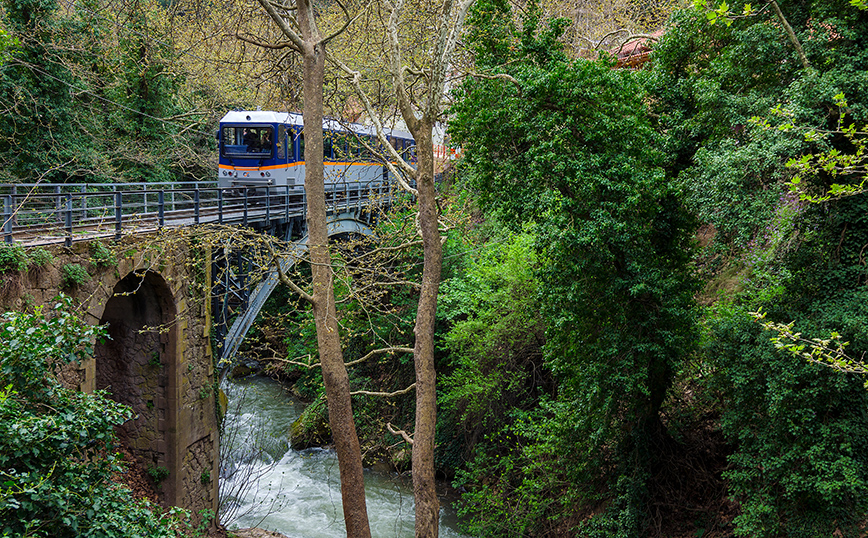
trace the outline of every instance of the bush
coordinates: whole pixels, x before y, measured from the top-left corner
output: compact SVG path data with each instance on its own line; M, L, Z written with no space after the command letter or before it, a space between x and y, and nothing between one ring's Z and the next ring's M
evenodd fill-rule
M28 258L27 263L28 267L34 268L32 267L41 268L50 265L54 262L54 256L47 250L41 247L32 248L28 253Z
M112 250L99 241L94 241L90 243L91 255L94 264L100 267L105 267L116 266L118 262L117 258Z

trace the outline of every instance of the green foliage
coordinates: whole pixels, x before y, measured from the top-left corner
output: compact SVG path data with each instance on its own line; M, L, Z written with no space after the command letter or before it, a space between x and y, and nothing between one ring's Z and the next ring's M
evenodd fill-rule
M157 484L158 488L164 480L170 476L170 472L167 468L160 466L149 466L147 471L151 478Z
M61 285L65 288L73 288L90 281L91 278L88 272L82 265L75 263L67 263L61 269Z
M0 386L11 384L21 397L38 400L51 393L56 384L50 374L54 367L74 361L78 362L92 353L93 339L104 336L104 331L100 328L90 326L80 321L74 314L71 299L61 295L52 307L56 314L51 318L44 314L44 306L37 307L34 314L6 312L0 321L0 338L4 344L0 348L0 359L2 366L0 373Z
M100 8L91 0L67 9L50 0L4 0L0 27L10 32L10 48L3 52L4 34L0 34L0 63L9 58L0 74L0 100L10 107L0 119L0 167L8 182L44 180L53 182L164 181L207 177L211 174L199 153L213 149L214 142L198 119L181 126L174 119L196 106L182 101L195 98L185 86L174 51L167 44L175 41L167 32L165 7L156 2ZM117 26L109 24L116 18Z
M843 373L852 373L864 376L868 373L868 368L863 361L849 356L845 349L851 344L843 340L843 336L836 331L832 331L828 338L822 339L805 337L799 332L793 330L794 322L784 324L766 320L766 313L759 311L751 313L755 320L759 322L765 330L777 333L769 339L776 349L787 351L795 357L828 367ZM862 384L868 389L868 379Z
M41 247L37 247L30 249L26 249L22 246L18 244L1 243L0 246L0 273L21 272L33 267L40 268L53 264L54 259L53 255L47 250Z
M10 59L12 53L19 44L17 38L9 35L4 28L0 27L0 65L2 65Z
M120 460L116 454L114 429L132 417L131 409L108 399L103 391L87 394L64 388L57 382L52 370L70 361L80 361L90 354L94 338L105 333L103 329L91 326L76 317L69 299L61 297L47 316L40 306L33 315L8 311L0 317L0 384L5 388L0 391L0 500L0 536L73 538L78 537L110 538L133 537L175 538L186 525L184 511L173 510L164 515L155 514L152 504L132 502L130 492L111 481L112 474L118 472Z
M442 340L448 354L443 369L449 374L442 377L439 406L451 417L450 431L454 434L462 434L465 455L473 452L476 444L499 432L512 421L512 413L517 410L534 408L541 392L552 389L550 375L542 364L542 347L544 343L544 327L539 316L538 289L539 283L534 273L539 264L533 246L534 235L527 233L495 237L465 256L463 266L454 277L443 282L439 304L439 317L450 322L450 328ZM458 241L465 249L471 243Z

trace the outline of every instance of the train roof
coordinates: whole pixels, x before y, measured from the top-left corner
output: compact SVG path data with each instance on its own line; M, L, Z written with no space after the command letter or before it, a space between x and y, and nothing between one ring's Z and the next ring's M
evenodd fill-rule
M301 114L285 112L264 111L260 110L248 111L235 110L229 112L221 119L219 123L246 124L274 124L303 125L303 118ZM342 125L338 120L330 118L324 118L322 128L333 131L352 131L358 133L374 135L376 130L373 126L355 123L351 123ZM400 130L384 128L384 132L388 135L400 138L413 139L412 133Z

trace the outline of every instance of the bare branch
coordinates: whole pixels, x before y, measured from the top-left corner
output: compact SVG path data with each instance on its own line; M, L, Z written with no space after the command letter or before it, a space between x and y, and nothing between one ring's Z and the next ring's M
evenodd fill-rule
M414 443L413 439L403 430L395 430L389 421L386 425L389 432L394 435L402 437L407 444L413 445Z
M338 5L344 13L347 20L343 26L338 30L333 33L322 40L324 44L328 43L334 38L346 31L346 29L362 15L366 11L367 5L365 9L360 9L355 17L350 17L349 13L345 6L340 0L336 0Z
M413 348L399 347L389 347L387 348L383 348L371 351L360 359L346 363L346 366L351 366L356 365L368 359L373 356L381 354L398 352L403 353L413 353ZM405 389L405 392L409 391L409 389ZM415 384L411 386L411 388L415 386Z
M380 254L402 250L415 246L419 246L423 243L421 240L417 240L390 247L379 247L363 253L356 257L356 261L361 260L369 256L378 255Z
M523 96L522 95L522 88L520 82L516 79L508 74L502 73L490 75L479 73L473 73L467 72L466 75L476 78L487 79L497 79L504 80L510 82L515 85L519 93L519 97Z
M368 116L374 124L378 139L382 147L386 149L388 156L384 159L384 163L397 180L401 188L415 196L418 192L404 179L404 175L414 175L415 171L390 144L384 131L378 114L374 112L372 104L360 84L361 76L360 72L351 69L339 60L331 56L327 57L350 77L350 82L363 105Z
M289 287L306 301L311 304L314 304L314 297L303 290L285 274L279 258L270 241L265 241L265 243L274 264L277 269L280 281Z
M805 69L811 69L811 65L807 58L805 53L801 45L792 28L784 16L778 4L775 0L771 0L771 4L789 39L796 50L797 54Z
M305 46L302 38L296 31L291 28L284 18L280 15L272 4L267 0L257 0L263 8L286 36L290 39L295 46L297 51L303 51Z
M621 42L616 54L621 52L626 45L634 41L641 39L645 39L651 41L657 41L657 38L651 35L647 34L631 34Z
M233 36L240 40L254 45L260 47L273 50L279 50L287 48L290 48L295 51L300 52L294 42L286 42L274 44L262 42L257 39L238 33Z
M406 394L415 389L416 384L414 383L406 388L391 393L370 391L361 390L359 391L354 391L349 394L353 395L361 395L381 397L393 397L402 395Z
M594 50L598 50L602 46L603 46L608 38L617 34L626 32L629 36L630 34L629 30L622 28L617 29L607 33L595 42L588 38L583 36L580 38L587 41L592 45Z

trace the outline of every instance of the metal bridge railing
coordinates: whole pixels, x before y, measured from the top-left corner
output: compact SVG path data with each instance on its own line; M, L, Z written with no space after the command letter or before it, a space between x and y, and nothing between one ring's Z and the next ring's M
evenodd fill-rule
M283 221L306 215L306 201L303 189L274 186L244 189L227 189L218 187L215 182L192 182L184 183L64 184L0 184L0 197L2 201L2 236L6 243L18 242L31 245L64 243L68 246L75 241L99 238L119 238L124 234L150 232L163 227L176 227L210 223L250 226L257 225L267 226L273 221ZM330 212L360 211L372 204L391 202L390 186L379 180L363 184L337 184L326 194Z

